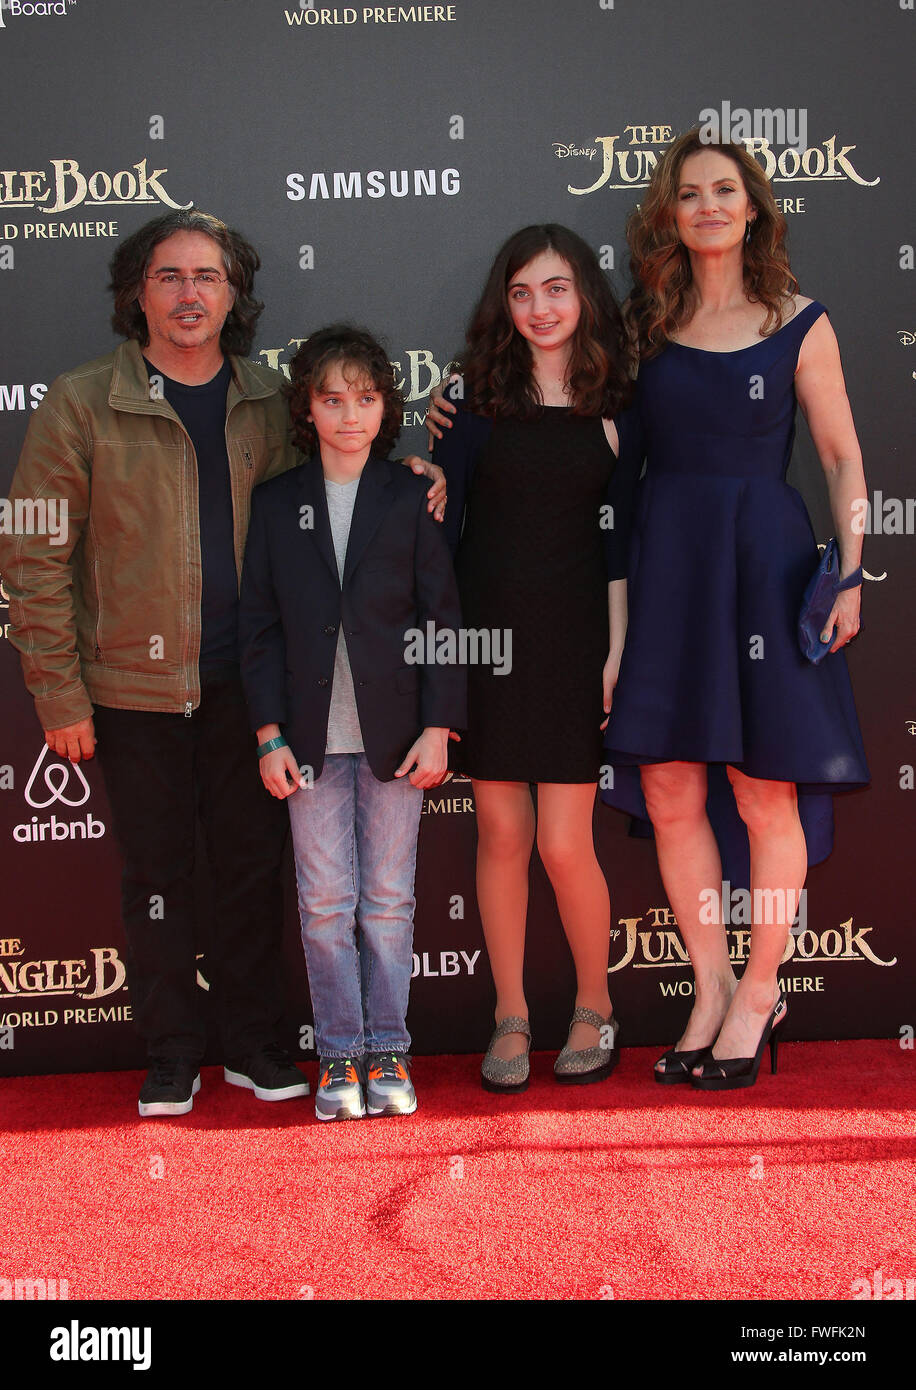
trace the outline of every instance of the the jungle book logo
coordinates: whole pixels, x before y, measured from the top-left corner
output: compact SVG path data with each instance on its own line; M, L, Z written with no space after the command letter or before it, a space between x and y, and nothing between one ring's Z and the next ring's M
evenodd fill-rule
M92 947L86 957L67 959L28 958L21 937L0 938L0 1008L7 1009L12 1002L20 1008L25 1001L32 1005L51 999L97 1000L114 994L126 986L126 968L115 946Z
M57 158L50 160L47 169L7 169L0 171L0 211L35 209L48 216L67 212L78 206L90 209L104 209L116 206L148 206L161 203L176 210L192 207L192 202L182 203L175 201L166 188L163 179L168 173L168 167L150 169L145 157L130 166L111 172L101 169L86 171L74 158Z
M92 947L86 956L67 959L30 957L19 937L0 938L0 1051L16 1051L21 1030L57 1027L132 1022L132 1005L124 999L127 993L126 968L115 946Z
M618 925L611 930L612 957L609 974L631 966L635 969L690 969L689 956L678 932L676 918L669 907L650 908L644 916L619 919ZM857 925L852 917L835 927L819 932L809 927L799 932L790 933L782 962L806 966L839 963L867 962L877 967L891 967L897 965L897 957L887 960L880 957L869 940L875 928ZM751 925L733 925L727 930L730 958L735 965L746 962L750 949Z
M637 189L646 187L660 156L677 137L677 128L668 124L632 124L624 127L622 133L596 136L589 141L553 141L553 156L562 161L575 160L575 165L570 167L567 192L580 197L605 189ZM880 176L864 177L852 157L856 144L843 144L836 133L829 138L802 150L791 144L783 146L764 135L740 141L761 166L766 177L775 184L788 183L797 184L848 181L870 188L880 182ZM583 169L584 178L572 179L572 167Z

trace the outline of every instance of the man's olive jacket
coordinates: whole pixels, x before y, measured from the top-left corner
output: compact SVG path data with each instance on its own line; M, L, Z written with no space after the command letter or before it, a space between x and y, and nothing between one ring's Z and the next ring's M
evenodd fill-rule
M26 682L44 729L60 728L90 716L94 704L166 712L190 712L200 701L199 670L202 576L196 459L190 437L146 369L139 345L131 339L106 356L59 376L33 415L10 491L0 539L0 573L10 601L11 639L20 652ZM280 372L231 356L232 377L226 402L226 439L231 481L236 569L240 578L253 487L300 461L290 439L289 415ZM58 533L49 523L40 534L45 514L55 519Z

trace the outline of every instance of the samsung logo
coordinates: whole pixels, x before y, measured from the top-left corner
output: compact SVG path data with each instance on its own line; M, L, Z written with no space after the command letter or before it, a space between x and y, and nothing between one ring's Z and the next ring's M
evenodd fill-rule
M460 192L460 173L455 167L440 170L426 169L378 171L314 172L310 175L295 172L288 174L286 179L287 197L291 202L307 199L359 199L363 197L380 199L388 195L394 198L435 196L440 193L450 197Z

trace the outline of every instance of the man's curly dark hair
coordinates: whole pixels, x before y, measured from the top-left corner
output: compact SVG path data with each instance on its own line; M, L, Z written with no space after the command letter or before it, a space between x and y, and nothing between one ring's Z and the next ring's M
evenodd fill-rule
M247 357L253 344L256 325L264 304L253 296L254 275L261 265L258 254L247 240L214 216L195 208L169 212L145 224L121 244L110 262L111 281L109 288L114 294L115 309L111 322L115 331L146 346L149 340L146 319L138 300L143 287L143 280L155 246L179 231L203 232L219 245L228 278L235 290L235 300L221 331L220 344L224 352Z
M291 385L285 389L290 401L293 442L309 457L318 449L318 438L314 426L309 420L311 394L320 392L330 368L339 363L348 381L367 380L384 399L384 411L381 425L371 451L384 458L388 456L401 430L404 402L400 390L396 387L393 368L384 349L366 330L346 324L334 324L316 331L302 344L290 363Z

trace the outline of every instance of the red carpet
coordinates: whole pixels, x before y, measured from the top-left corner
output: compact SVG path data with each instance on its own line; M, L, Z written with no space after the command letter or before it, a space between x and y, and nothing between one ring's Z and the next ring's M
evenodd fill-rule
M753 1090L713 1095L653 1084L649 1070L658 1050L625 1050L616 1075L595 1087L561 1088L551 1080L552 1056L536 1056L529 1092L508 1099L489 1096L477 1085L478 1058L419 1058L413 1067L420 1108L412 1118L326 1125L315 1122L311 1100L267 1104L223 1082L221 1070L206 1069L192 1115L173 1121L140 1121L135 1112L140 1073L19 1078L2 1081L4 1212L0 1265L1 1278L67 1279L70 1299L257 1299L410 1297L416 1299L851 1299L856 1279L913 1278L916 1073L913 1054L888 1041L783 1044L778 1077L763 1075Z

